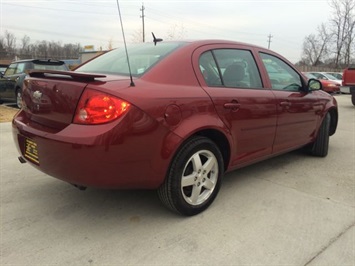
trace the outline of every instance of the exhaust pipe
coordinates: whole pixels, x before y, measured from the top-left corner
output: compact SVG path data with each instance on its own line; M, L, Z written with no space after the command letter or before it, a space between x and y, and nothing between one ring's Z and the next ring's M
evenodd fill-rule
M82 191L84 191L88 188L87 187L75 184L72 184L73 186Z
M27 162L22 156L19 156L18 159L19 160L21 164L23 164Z

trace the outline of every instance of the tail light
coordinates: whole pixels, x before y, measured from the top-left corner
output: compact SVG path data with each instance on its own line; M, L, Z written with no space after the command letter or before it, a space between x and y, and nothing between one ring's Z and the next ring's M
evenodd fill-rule
M130 104L127 102L114 96L94 90L88 89L84 91L84 92L79 101L74 117L73 122L79 124L100 124L110 122L118 118L124 114L130 108Z

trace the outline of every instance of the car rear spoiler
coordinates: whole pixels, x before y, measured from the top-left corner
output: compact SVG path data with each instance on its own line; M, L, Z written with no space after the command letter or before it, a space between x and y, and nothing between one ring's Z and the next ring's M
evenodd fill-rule
M106 76L107 75L96 74L67 71L49 70L29 70L28 73L29 76L32 77L47 78L45 77L56 78L70 77L73 79L79 81L84 81L88 82L93 81L97 78L105 78Z
M50 59L46 60L41 59L37 59L32 61L34 64L49 65L63 65L66 63L63 61Z

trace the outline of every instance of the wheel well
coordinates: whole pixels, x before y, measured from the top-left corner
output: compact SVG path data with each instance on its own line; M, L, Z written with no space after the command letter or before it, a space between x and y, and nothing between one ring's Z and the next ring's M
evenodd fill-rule
M22 90L20 86L16 86L15 91L15 97L17 97L18 90L19 91L21 91Z
M210 129L206 130L203 130L196 133L195 135L206 137L210 139L217 145L219 149L222 154L224 162L224 169L226 170L229 164L230 156L230 146L228 140L223 133L220 132L216 130Z
M331 117L330 129L329 134L331 136L336 132L338 121L338 113L336 109L331 109L330 108L329 113Z

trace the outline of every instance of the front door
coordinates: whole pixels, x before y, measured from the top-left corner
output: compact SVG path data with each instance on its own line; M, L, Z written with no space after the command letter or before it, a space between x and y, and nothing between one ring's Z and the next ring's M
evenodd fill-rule
M276 56L265 53L260 53L260 56L270 79L271 88L276 98L277 104L277 112L278 116L277 123L277 129L274 144L273 152L277 153L278 152L291 149L298 146L301 146L311 141L314 136L316 130L318 110L317 107L317 97L310 92L305 92L304 86L305 85L301 77L292 67Z

